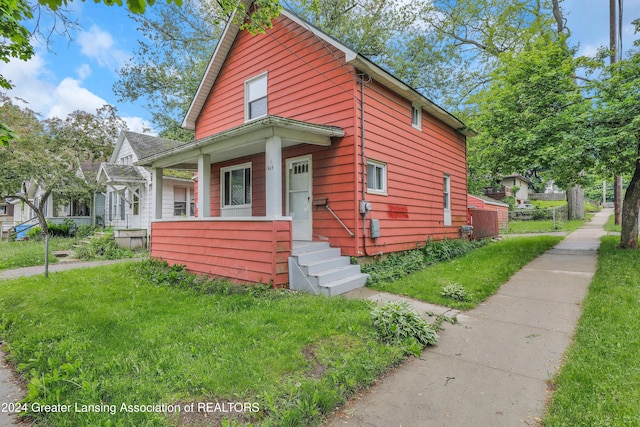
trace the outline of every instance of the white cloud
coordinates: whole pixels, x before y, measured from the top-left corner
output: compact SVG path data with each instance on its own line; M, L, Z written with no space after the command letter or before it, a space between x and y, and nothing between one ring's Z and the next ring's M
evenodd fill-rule
M155 135L157 134L153 129L149 122L139 117L121 117L127 124L129 130L140 133L145 133L151 135Z
M81 52L89 58L94 60L102 67L108 68L114 71L119 70L124 64L128 58L128 54L123 50L116 48L114 40L110 33L106 32L96 25L94 25L87 31L83 31L78 34L77 41L81 48Z
M43 114L49 110L52 101L50 95L53 91L55 87L54 80L54 76L48 71L46 62L42 55L38 53L28 61L21 61L13 58L9 63L0 62L0 73L11 82L14 88L8 92L8 96L20 98L25 101L22 105L27 107L36 112Z
M80 80L84 80L92 74L92 70L90 66L87 64L82 64L76 71L78 76Z
M60 82L52 94L55 103L49 111L46 117L57 117L64 118L70 113L77 110L81 110L89 112L96 112L94 111L109 102L91 92L87 89L81 86L81 81L67 77Z

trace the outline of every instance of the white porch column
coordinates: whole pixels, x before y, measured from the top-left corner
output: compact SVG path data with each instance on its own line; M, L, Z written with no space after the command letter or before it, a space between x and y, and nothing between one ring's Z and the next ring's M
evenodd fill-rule
M266 196L266 217L281 217L283 212L282 203L283 199L282 192L282 157L281 146L282 144L280 136L272 136L266 140L265 154Z
M154 218L158 220L162 219L163 201L163 168L152 168L153 174L152 178L153 182L153 208Z
M210 154L202 154L198 156L198 186L197 190L198 198L197 206L198 210L198 217L203 218L211 216L210 203L211 160Z

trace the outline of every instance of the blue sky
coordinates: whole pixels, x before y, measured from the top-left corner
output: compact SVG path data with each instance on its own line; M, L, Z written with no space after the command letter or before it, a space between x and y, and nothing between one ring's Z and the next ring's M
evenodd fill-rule
M131 130L140 131L149 126L149 115L142 106L128 103L119 103L111 88L118 77L117 71L132 55L138 36L135 22L128 17L125 8L116 6L110 7L90 1L71 3L71 15L82 27L72 32L73 41L69 42L64 37L56 37L49 50L43 45L36 46L37 55L28 62L13 61L8 64L0 63L0 73L11 80L16 87L7 94L23 99L31 109L46 117L63 117L75 110L93 111L106 103L117 106L119 115L127 121ZM572 31L571 44L580 44L579 54L593 54L599 46L608 46L609 35L608 0L564 0L563 6L569 27ZM632 20L640 17L640 1L627 1L624 6L624 21L623 30L624 50L631 48L633 40L640 37L633 34Z

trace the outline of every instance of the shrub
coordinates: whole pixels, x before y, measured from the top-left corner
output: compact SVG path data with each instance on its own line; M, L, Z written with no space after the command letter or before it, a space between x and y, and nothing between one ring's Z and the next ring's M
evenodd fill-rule
M370 275L368 284L393 281L412 273L423 269L428 266L437 262L449 260L463 255L475 248L485 245L487 241L481 240L472 241L457 239L447 239L443 240L428 240L422 248L410 251L398 253L393 253L384 258L362 266L362 271Z
M425 320L405 301L398 301L389 303L383 306L376 306L372 311L373 323L379 338L384 342L402 347L405 353L419 355L422 349L428 345L435 345L438 341L438 336L435 329Z
M77 228L76 223L69 219L66 219L62 224L58 224L47 222L48 234L52 237L70 237L74 236ZM41 236L41 227L37 226L28 230L26 234L29 239L39 239Z
M441 293L443 297L452 299L454 300L463 302L468 300L468 296L467 292L462 285L457 283L453 283L444 287Z
M84 238L91 236L95 233L96 229L96 227L91 225L81 225L77 227L77 230L75 234L76 237L81 239Z
M106 236L92 239L90 243L76 248L74 252L77 259L91 260L96 259L110 260L128 258L135 256L135 252L119 247L115 241L110 238L110 236Z
M136 264L135 267L136 273L143 279L161 286L167 286L193 290L205 294L218 294L222 295L241 294L251 294L255 296L262 296L277 297L285 294L287 292L273 290L267 285L247 285L235 284L227 279L217 278L209 278L205 276L201 276L188 272L184 265L176 264L169 266L165 260L149 259Z

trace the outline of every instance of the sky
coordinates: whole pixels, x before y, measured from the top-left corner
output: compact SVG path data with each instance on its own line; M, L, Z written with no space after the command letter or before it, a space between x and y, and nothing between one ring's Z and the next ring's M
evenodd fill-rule
M118 79L118 71L133 54L139 35L136 22L129 18L125 8L116 6L110 7L90 1L84 2L76 1L71 4L70 16L80 24L80 28L71 32L72 40L54 36L52 45L48 48L42 44L36 44L36 55L28 62L13 60L7 64L0 62L0 74L11 80L15 87L6 94L21 100L17 102L41 114L42 118L57 117L63 118L77 109L92 112L107 103L117 107L119 115L126 120L131 130L141 132L146 128L150 128L149 114L141 105L119 102L113 91L113 85ZM609 0L564 0L563 7L571 33L570 44L579 44L579 54L594 54L600 46L609 46ZM623 51L631 49L633 40L640 38L640 34L634 36L631 21L640 17L640 0L626 0L623 11ZM155 133L153 129L147 133Z

